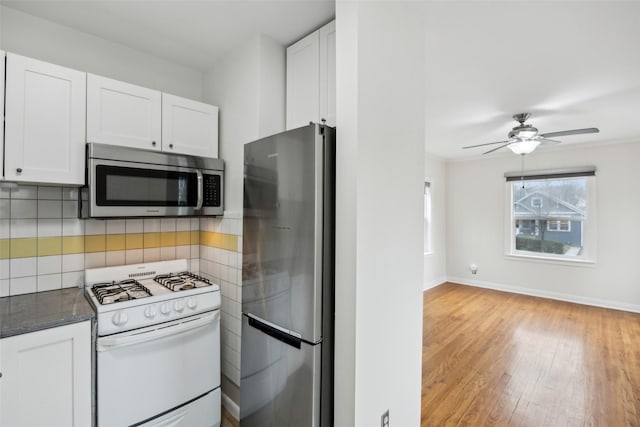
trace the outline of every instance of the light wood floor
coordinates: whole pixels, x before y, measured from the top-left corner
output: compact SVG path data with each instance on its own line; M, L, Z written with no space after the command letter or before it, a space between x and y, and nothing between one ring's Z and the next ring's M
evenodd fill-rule
M446 283L424 293L423 357L422 368L422 427L459 426L591 426L620 427L640 426L640 314L597 308Z

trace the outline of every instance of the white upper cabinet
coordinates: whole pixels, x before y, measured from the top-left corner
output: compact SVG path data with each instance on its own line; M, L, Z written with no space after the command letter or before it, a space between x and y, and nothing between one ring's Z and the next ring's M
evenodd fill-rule
M319 123L324 119L328 125L335 126L336 120L335 96L336 91L335 44L335 20L295 43L287 48L287 121L286 125L287 129L291 129L307 125L310 121Z
M287 89L286 98L287 105L286 122L287 130L307 125L312 121L317 122L320 114L319 107L319 74L320 68L319 63L320 55L319 31L315 31L287 48L287 80L286 85Z
M164 93L162 93L162 147L163 151L207 157L218 157L218 107Z
M4 178L11 181L79 185L84 185L86 78L86 73L10 53L7 53L6 66L5 145L5 160Z
M0 180L2 176L2 169L4 149L4 102L5 80L5 52L0 49L0 119L1 117L0 124Z
M161 150L161 92L127 83L91 74L87 74L87 142L93 142L155 150Z
M319 30L320 46L320 108L320 120L325 119L328 126L336 127L336 26L334 20Z
M84 427L91 425L91 329L89 320L82 322L0 339L0 371L3 375L0 379L0 426L10 426L49 427L53 426Z

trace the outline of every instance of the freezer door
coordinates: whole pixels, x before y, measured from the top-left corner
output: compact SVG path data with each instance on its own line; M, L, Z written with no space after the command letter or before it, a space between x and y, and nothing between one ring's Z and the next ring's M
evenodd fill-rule
M244 200L243 225L243 312L252 314L296 333L309 342L315 343L323 339L321 323L323 306L322 290L325 277L323 262L332 262L332 258L323 257L324 244L332 241L332 233L325 220L325 197L334 197L325 193L325 157L326 143L318 125L310 125L256 141L245 145Z
M321 372L320 361L322 344L311 345L262 323L243 315L242 334L242 355L241 370L240 423L241 427L317 427L321 426L320 413Z

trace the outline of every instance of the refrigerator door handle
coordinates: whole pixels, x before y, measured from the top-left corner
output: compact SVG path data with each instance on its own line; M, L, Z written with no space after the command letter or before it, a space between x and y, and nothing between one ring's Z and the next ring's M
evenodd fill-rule
M278 329L264 323L258 320L251 316L247 316L249 325L274 338L282 342L295 348L300 349L301 347L302 339L288 334Z

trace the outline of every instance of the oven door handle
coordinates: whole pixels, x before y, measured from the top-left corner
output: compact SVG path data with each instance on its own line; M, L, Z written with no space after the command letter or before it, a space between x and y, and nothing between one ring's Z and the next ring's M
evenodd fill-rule
M96 351L107 351L122 347L164 338L207 326L219 320L220 312L221 311L217 310L211 313L208 313L195 320L169 325L157 325L156 329L151 329L141 332L136 332L126 335L121 334L107 337L98 338L96 344Z

